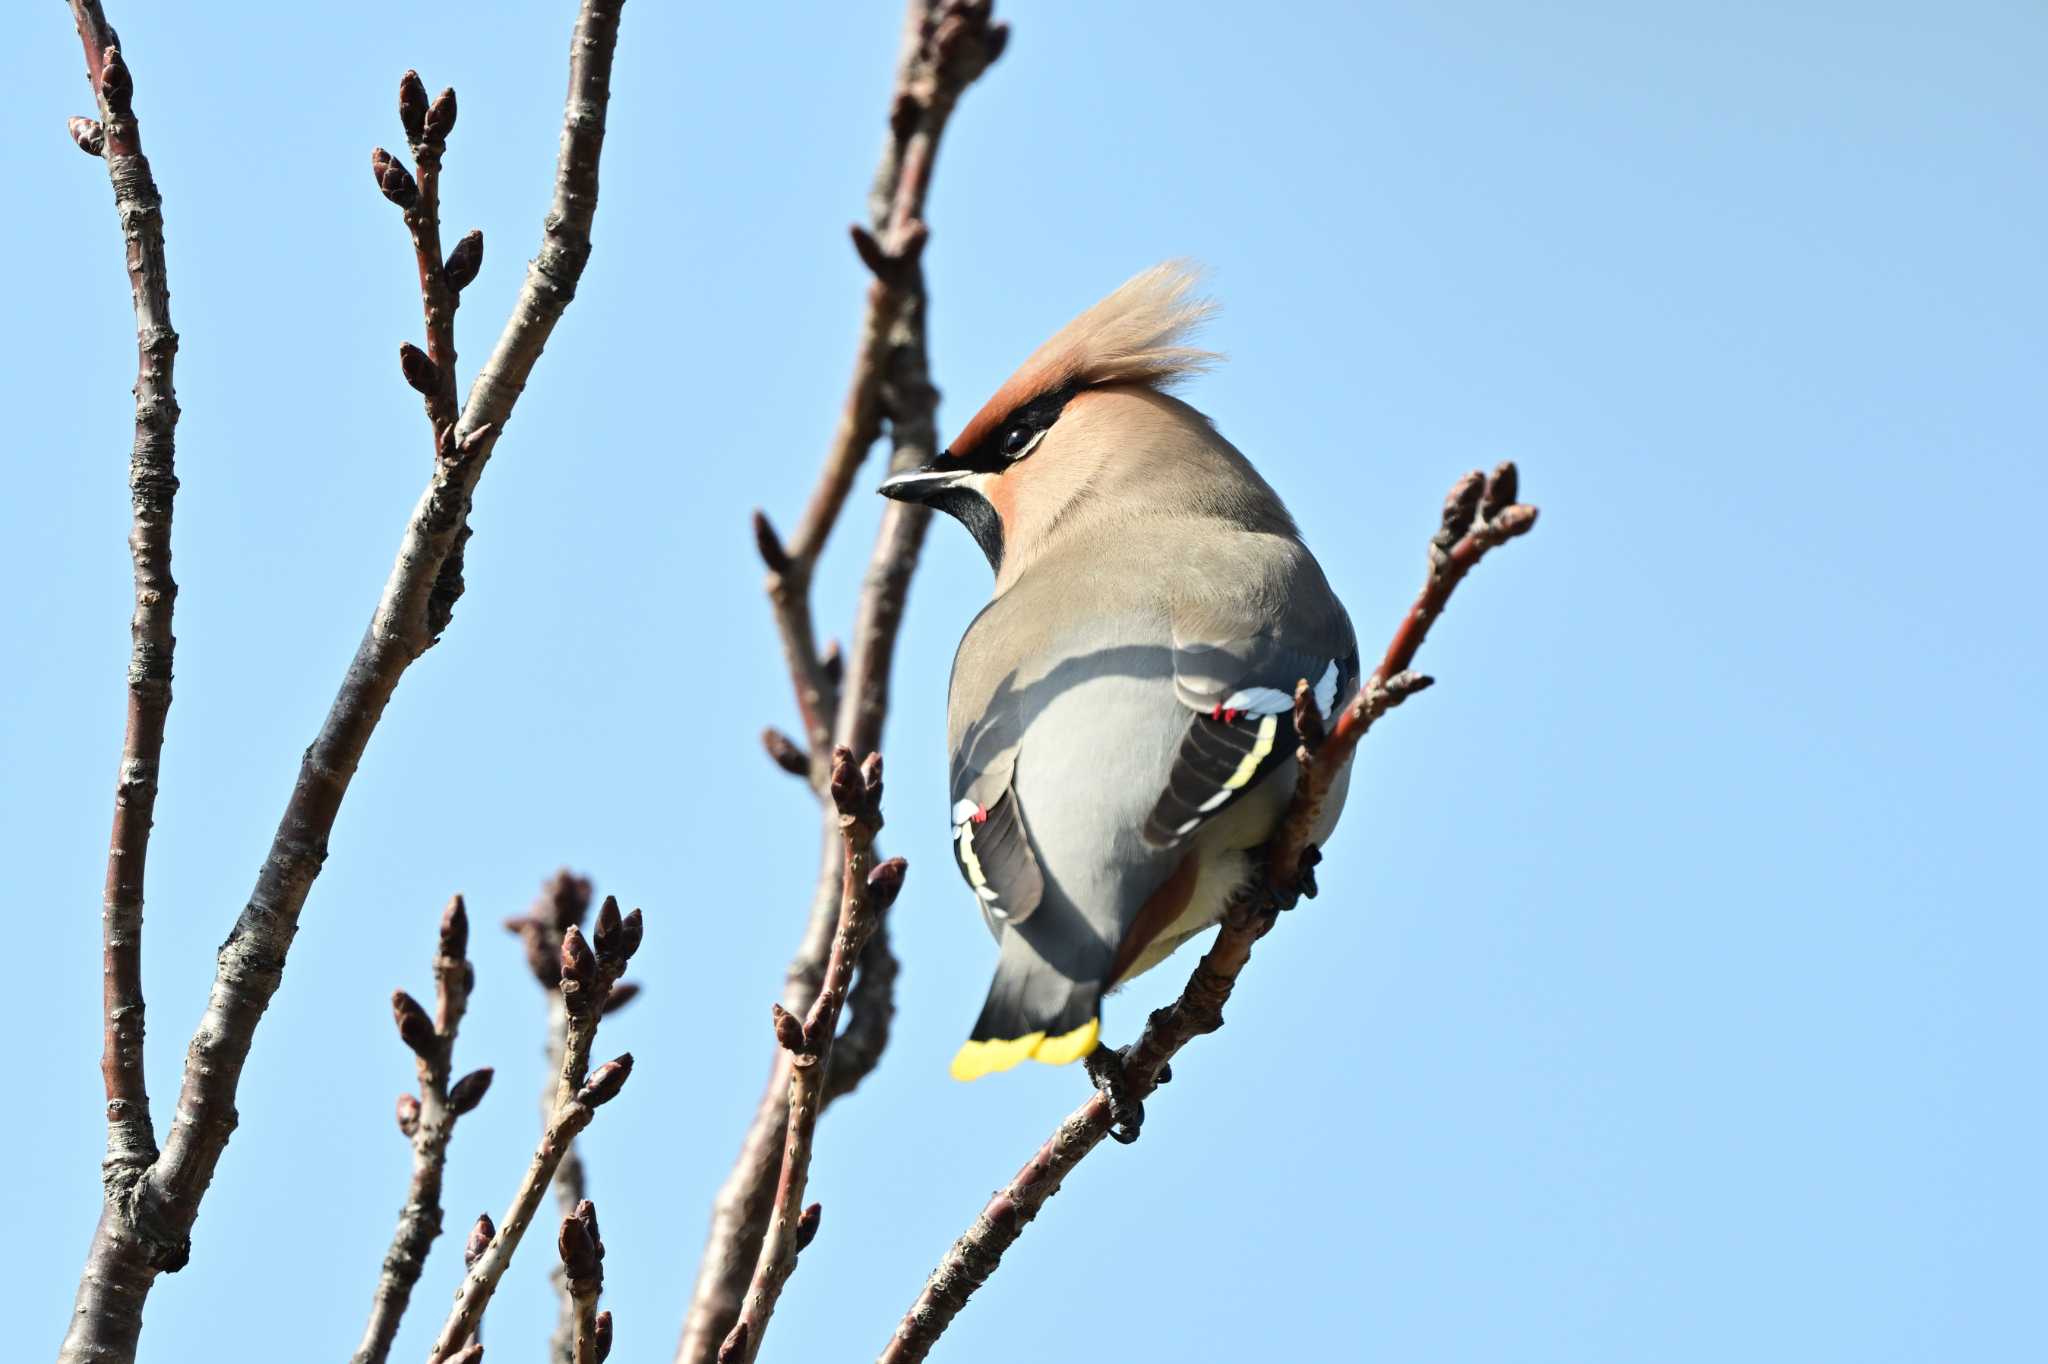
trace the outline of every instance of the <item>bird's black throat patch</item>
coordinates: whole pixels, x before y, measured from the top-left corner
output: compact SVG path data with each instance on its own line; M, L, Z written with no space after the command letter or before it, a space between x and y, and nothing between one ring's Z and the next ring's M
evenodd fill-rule
M983 495L971 488L957 485L939 490L927 499L926 504L955 518L967 529L983 552L993 571L1000 571L1003 553L1003 535L1000 520L994 508Z

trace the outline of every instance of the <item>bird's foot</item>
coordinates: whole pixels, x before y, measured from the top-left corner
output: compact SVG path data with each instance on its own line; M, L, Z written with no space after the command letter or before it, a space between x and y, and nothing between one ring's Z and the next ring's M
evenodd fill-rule
M1100 1044L1084 1061L1084 1069L1109 1106L1111 1123L1107 1133L1120 1144L1129 1144L1137 1140L1144 1120L1144 1105L1131 1093L1122 1050ZM1161 1082L1167 1077L1162 1073Z
M1302 849L1299 860L1297 877L1293 887L1282 887L1274 884L1264 852L1259 855L1256 899L1251 908L1269 923L1277 919L1279 914L1294 909L1303 898L1312 899L1319 893L1314 869L1323 858L1317 845L1309 844Z

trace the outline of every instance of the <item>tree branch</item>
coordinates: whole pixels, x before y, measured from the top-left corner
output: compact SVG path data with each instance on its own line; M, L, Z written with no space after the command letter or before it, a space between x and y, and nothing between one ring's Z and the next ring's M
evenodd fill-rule
M589 252L612 58L623 0L582 0L572 42L568 99L552 209L543 224L543 243L491 357L479 373L457 424L436 436L434 473L408 525L386 587L320 732L310 745L252 895L222 949L210 1000L190 1046L176 1119L160 1155L113 1195L95 1233L61 1360L70 1364L133 1359L144 1300L156 1274L183 1266L198 1208L237 1120L233 1099L258 1023L281 979L286 954L351 778L390 697L407 667L439 638L459 597L467 512L477 481L549 335L571 298ZM78 11L103 26L96 9L80 0ZM125 143L109 134L108 151L118 157ZM103 88L107 71L126 68L112 63L94 74Z
M873 837L881 826L882 765L878 754L871 754L857 770L850 751L842 747L834 752L830 786L842 839L843 878L836 931L822 988L802 1021L776 1004L771 1012L775 1036L790 1059L786 1108L788 1115L777 1184L764 1240L739 1317L717 1354L718 1364L749 1364L756 1358L782 1288L794 1269L798 1252L816 1232L820 1209L803 1205L817 1120L822 1110L839 1015L850 989L857 960L903 883L906 866L901 858L873 864Z
M570 1015L557 987L559 953L566 928L584 923L591 899L591 880L573 874L564 868L543 885L540 896L526 915L506 920L505 928L522 936L529 964L548 995L548 1083L540 1101L544 1126L553 1112L557 1095L556 1080L568 1048ZM557 1324L550 1341L549 1358L557 1364L574 1364L579 1309L564 1266L557 1264L550 1272L561 1301ZM563 1154L552 1181L557 1203L563 1217L571 1217L588 1196L581 1153L572 1144ZM602 1009L607 1016L620 1010L639 994L640 985L623 980L611 988Z
M923 1360L969 1298L997 1268L1003 1256L1075 1166L1120 1124L1142 1116L1138 1104L1170 1076L1169 1061L1192 1038L1221 1028L1223 1008L1257 941L1276 923L1277 911L1299 893L1314 894L1308 838L1323 799L1377 717L1429 683L1408 669L1424 638L1462 577L1492 548L1534 526L1536 509L1514 503L1517 479L1513 464L1502 464L1490 478L1474 473L1459 481L1447 499L1442 527L1432 540L1429 578L1392 636L1387 652L1325 736L1305 681L1297 691L1297 726L1303 738L1296 795L1267 849L1268 880L1232 903L1214 943L1201 958L1178 1000L1152 1013L1138 1039L1102 1070L1108 1083L1066 1119L1003 1188L997 1191L938 1265L880 1357L882 1364L910 1364Z
M175 492L174 440L179 411L172 381L178 338L171 322L161 200L143 149L133 103L133 80L98 0L74 0L71 6L98 106L98 119L72 119L74 137L89 154L104 155L121 223L136 322L138 355L130 481L133 520L130 541L135 589L124 735L103 897L103 1072L108 1126L104 1176L110 1201L122 1200L158 1153L146 1090L141 952L146 862L172 685L174 605L177 589L171 570L171 533Z
M959 96L1002 54L1008 26L992 20L992 0L909 0L884 148L869 196L869 227L853 229L854 246L871 272L852 381L817 483L786 547L763 515L756 513L756 536L767 570L767 588L804 728L804 749L777 737L768 748L780 765L802 770L823 800L834 745L870 753L879 747L895 640L930 514L923 508L893 501L884 509L852 631L853 659L842 682L816 638L809 594L812 574L864 458L887 421L892 437L891 471L925 462L936 448L933 417L938 395L929 380L925 343L924 208L940 142ZM736 1319L766 1232L787 1112L788 1057L778 1054L733 1168L718 1192L677 1355L678 1364L711 1364ZM836 811L823 808L819 874L803 937L786 973L782 1008L803 1017L815 1002L833 937L844 871ZM824 1104L853 1090L880 1059L893 1009L894 958L879 934L863 953L848 1041L823 1090Z
M457 1119L477 1106L490 1086L493 1072L485 1067L451 1083L452 1051L474 982L474 969L466 956L469 928L465 904L458 894L444 910L433 969L436 986L436 1011L430 1025L420 1006L401 991L393 999L401 1039L415 1052L420 1092L399 1097L398 1126L411 1141L414 1159L409 1194L383 1265L364 1337L350 1364L384 1364L432 1245L444 1225L441 1193L448 1148Z
M616 1096L631 1073L633 1058L627 1053L591 1071L589 1064L592 1047L610 993L641 940L641 912L620 916L615 899L607 896L590 940L573 924L562 930L559 952L559 990L569 1021L551 1110L534 1155L508 1209L469 1264L452 1309L429 1354L429 1364L443 1364L468 1344L561 1162L577 1135L592 1121L596 1110Z

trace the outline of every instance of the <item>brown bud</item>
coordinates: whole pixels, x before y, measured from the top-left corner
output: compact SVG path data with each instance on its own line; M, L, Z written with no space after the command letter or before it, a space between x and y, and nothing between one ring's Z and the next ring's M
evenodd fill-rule
M408 341L399 347L399 355L403 377L411 388L423 395L430 396L436 391L439 380L439 368L422 350Z
M750 1336L750 1323L744 1319L736 1323L720 1347L716 1359L718 1364L739 1364L745 1360Z
M862 808L866 792L864 783L855 767L851 750L841 745L833 751L829 782L830 793L841 815L855 814Z
M457 111L456 96L453 88L444 88L426 111L424 118L424 134L426 141L443 144L456 123Z
M1502 461L1487 479L1480 513L1481 519L1491 522L1510 506L1514 504L1518 493L1518 469L1512 461Z
M386 150L380 147L374 149L372 155L373 176L381 193L390 201L403 209L410 209L418 203L418 187L409 170Z
M621 947L622 917L615 897L608 895L601 904L591 940L601 962L608 964L617 963L617 955Z
M465 1074L452 1085L448 1092L448 1107L457 1116L471 1112L482 1100L490 1087L494 1074L493 1068L484 1067Z
M772 1003L771 1008L771 1017L773 1032L778 1042L784 1049L793 1053L802 1053L805 1045L805 1031L802 1022L779 1003Z
M985 63L992 64L998 60L1006 49L1010 34L1010 27L1007 23L997 22L989 26L984 42Z
M758 553L771 573L781 575L789 570L793 562L773 526L763 511L757 508L753 514L752 523Z
M600 1260L604 1258L605 1250L593 1201L586 1198L580 1200L573 1211L574 1218L582 1224L595 1248L596 1254Z
M1532 506L1517 504L1505 509L1495 521L1495 529L1502 539L1513 538L1525 533L1534 526L1538 517L1538 509Z
M770 726L762 731L763 747L772 761L785 772L799 776L807 776L809 769L809 757L788 735Z
M74 142L81 150L92 156L101 156L104 152L105 139L103 126L95 119L75 115L68 120L67 126Z
M103 51L98 93L115 113L128 113L132 107L133 79L118 48L111 46Z
M598 975L598 961L579 927L573 924L564 931L559 956L561 984L565 997L575 1002L575 996L582 994L586 1000L589 993L594 990Z
M418 1001L403 990L393 992L392 1001L393 1012L401 1040L417 1055L424 1058L432 1054L438 1041L432 1020Z
M800 1251L808 1247L815 1238L821 1222L822 1209L819 1203L813 1202L800 1213L796 1228L796 1248Z
M624 915L621 928L619 963L621 967L635 955L642 943L644 932L644 916L638 907Z
M868 884L878 909L888 909L900 892L907 874L907 860L901 857L891 857L875 865L868 874Z
M601 1013L607 1016L620 1010L637 998L642 988L639 983L627 981L616 984L608 994Z
M444 265L444 278L449 288L458 294L477 278L483 258L483 235L480 230L472 230L459 240L449 254Z
M481 1342L473 1341L453 1354L446 1357L443 1364L480 1364L484 1357L484 1347Z
M1397 705L1409 697L1434 685L1434 678L1412 670L1405 670L1387 679L1383 686L1389 698L1389 706Z
M1485 475L1475 470L1461 478L1450 490L1443 507L1441 528L1432 541L1441 549L1448 550L1471 526L1478 512L1485 487Z
M570 1280L594 1279L601 1271L595 1245L586 1228L575 1216L563 1218L558 1235L558 1253Z
M439 927L439 948L441 957L460 959L465 956L469 937L469 922L463 897L458 894L453 896L444 910Z
M578 1101L592 1108L601 1106L616 1097L629 1077L633 1066L633 1057L629 1052L597 1068L576 1095Z
M855 250L863 264L877 279L886 279L894 272L897 264L884 249L872 233L859 223L850 227L850 236Z
M607 1309L599 1312L595 1318L593 1337L595 1358L601 1364L607 1359L612 1347L613 1335L613 1322L611 1310Z
M408 69L402 76L398 94L398 110L401 123L409 142L415 144L421 143L428 106L428 97L417 71Z
M922 108L921 103L910 90L900 90L892 102L890 113L890 127L893 138L899 143L907 139L914 130Z
M542 897L548 918L557 929L564 929L573 924L581 925L588 911L592 893L592 885L589 878L576 875L563 867L543 886ZM536 914L544 907L536 905Z
M869 800L876 804L880 804L883 788L883 761L880 752L871 752L863 762L860 770L863 783Z
M473 1266L488 1248L495 1236L495 1227L489 1215L485 1213L479 1215L468 1236L463 1252L465 1267Z
M398 1127L405 1136L410 1138L417 1133L420 1117L421 1107L419 1099L413 1093L407 1092L399 1095L396 1104L396 1116Z

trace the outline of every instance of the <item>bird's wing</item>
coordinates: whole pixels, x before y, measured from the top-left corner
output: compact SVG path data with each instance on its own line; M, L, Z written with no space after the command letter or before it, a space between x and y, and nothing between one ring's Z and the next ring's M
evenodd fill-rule
M962 760L981 743L964 744L955 750L952 769L952 819L954 853L960 872L975 894L992 933L999 937L1002 925L1022 922L1037 908L1044 892L1044 879L1027 837L1023 809L1013 784L1017 755L1016 739L986 732L974 737L997 748L1000 756L988 766L974 770ZM1011 714L1001 712L990 718L984 730L1012 723Z
M1245 592L1238 603L1220 603L1212 596L1174 622L1175 697L1193 713L1164 789L1146 822L1145 840L1154 847L1170 847L1183 841L1293 756L1297 743L1293 715L1293 691L1302 680L1311 684L1319 710L1326 716L1358 685L1359 659L1349 620L1316 571L1298 574L1279 601L1269 592Z

